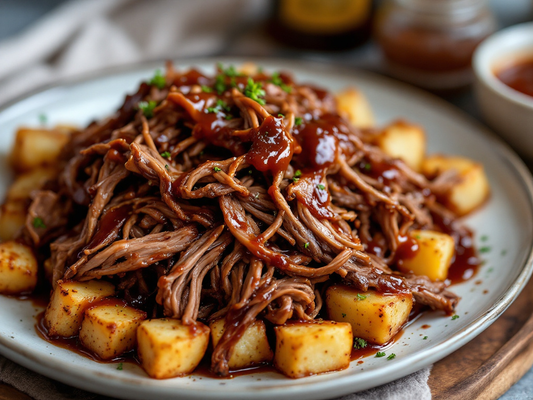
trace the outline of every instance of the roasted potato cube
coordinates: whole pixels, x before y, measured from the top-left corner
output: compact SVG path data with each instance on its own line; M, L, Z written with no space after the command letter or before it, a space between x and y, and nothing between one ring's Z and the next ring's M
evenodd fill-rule
M19 230L25 225L26 219L26 205L20 201L8 201L0 207L0 240L8 240L13 239Z
M141 323L137 330L138 353L142 366L149 376L158 379L163 379L186 375L192 372L202 359L208 346L210 329L200 322L190 326L184 325L180 320L170 319L153 319Z
M28 246L12 241L8 241L0 244L0 293L7 294L16 294L32 292L37 283L38 264L32 251Z
M275 327L276 345L274 364L277 369L290 378L298 378L331 371L343 370L349 366L353 339L352 330L350 324L331 321L314 321L312 322L299 322Z
M409 252L406 258L399 259L397 263L400 270L404 272L411 272L417 275L425 275L433 281L446 279L455 248L454 239L449 235L439 232L427 230L414 230L410 232L410 237L415 240L418 247L417 251Z
M340 113L350 121L353 126L361 128L369 128L374 126L374 117L370 106L365 96L359 91L353 88L349 88L335 95L336 97L337 107Z
M30 198L30 193L34 190L40 189L47 180L51 179L54 175L54 170L49 168L39 168L41 169L36 169L18 176L9 188L7 195L7 200L9 201L24 200Z
M379 345L384 344L391 340L407 320L413 305L412 295L396 294L387 295L372 291L362 292L346 285L333 285L326 290L326 303L329 317L334 320L351 323L354 337L358 337Z
M60 129L44 130L46 129L32 129L22 128L17 131L15 142L11 157L11 162L16 172L22 172L32 170L39 167L54 165L61 150L64 145L69 139L69 135L65 133Z
M253 76L257 74L259 70L258 66L254 63L250 62L245 62L247 63L244 63L238 68L239 72L246 75Z
M45 325L48 329L50 336L70 337L78 334L82 321L85 310L90 304L115 294L115 287L110 283L105 281L95 280L85 282L63 281L59 280L53 292L49 303L45 313Z
M484 171L483 165L467 158L437 155L433 155L425 159L422 164L422 172L429 178L433 178L446 171L454 170L459 174L460 182L454 185L445 195L444 200L447 206L459 216L467 214L482 205L489 196L490 190L488 180Z
M243 335L235 345L233 353L230 358L228 364L230 369L240 369L272 360L273 354L270 348L266 334L266 328L264 322L260 320L256 320L251 326L247 328ZM221 318L210 323L213 347L217 345L224 332L225 319Z
M136 345L137 329L141 322L146 319L146 313L129 306L118 300L97 303L86 310L79 334L79 338L82 344L88 349L98 355L101 359L108 360L119 356L125 352L133 349Z
M421 164L424 158L426 149L426 140L424 131L422 127L410 123L402 120L398 120L384 128L375 139L375 144L385 152L389 156L403 160L406 164L416 171L420 171Z

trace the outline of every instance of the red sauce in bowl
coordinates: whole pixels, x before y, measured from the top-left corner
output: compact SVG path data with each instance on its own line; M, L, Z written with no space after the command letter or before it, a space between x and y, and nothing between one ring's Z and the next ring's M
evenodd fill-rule
M496 77L502 82L513 89L520 92L533 97L533 58L529 59L523 60L505 67L495 73Z

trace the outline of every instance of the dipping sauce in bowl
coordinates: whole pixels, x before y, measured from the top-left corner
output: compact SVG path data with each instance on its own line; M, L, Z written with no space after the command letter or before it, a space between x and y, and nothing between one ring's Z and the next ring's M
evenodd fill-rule
M533 97L533 57L528 59L522 60L512 64L509 64L495 72L496 77L505 84L515 90Z

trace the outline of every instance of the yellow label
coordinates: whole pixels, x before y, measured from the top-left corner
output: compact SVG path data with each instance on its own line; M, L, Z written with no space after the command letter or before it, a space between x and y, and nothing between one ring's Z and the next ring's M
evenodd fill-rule
M313 34L332 34L341 33L362 24L369 15L371 6L371 0L282 0L280 6L280 17L284 24L296 30Z

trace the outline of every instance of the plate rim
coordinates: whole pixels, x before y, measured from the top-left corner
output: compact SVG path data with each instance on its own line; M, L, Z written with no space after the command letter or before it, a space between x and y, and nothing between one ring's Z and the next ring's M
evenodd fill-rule
M184 57L171 60L175 65L190 66L218 62L238 64L248 61L273 64L278 63L285 68L292 68L314 72L337 73L346 78L355 76L389 86L398 91L405 91L420 99L425 99L431 108L443 109L471 131L476 137L489 139L494 153L503 163L507 164L527 197L529 208L533 214L533 177L524 163L511 148L481 123L457 107L434 95L407 84L376 73L325 61L278 57L230 57L221 55L206 57ZM402 362L379 368L379 376L387 377L379 384L384 384L405 376L441 359L473 339L497 319L512 303L520 293L533 273L533 240L530 244L518 276L505 292L483 313L452 336L427 350L409 356ZM131 397L132 393L121 392L125 383L123 379L96 373L88 376L71 368L68 362L58 363L57 357L45 355L49 361L33 356L14 341L0 335L0 353L20 364L45 376L72 385L75 377L74 385L89 391L120 397ZM333 389L338 396L367 389L377 385L366 385L356 388L350 387L350 381L353 375L348 375L315 383L294 381L295 385L272 388L232 391L209 392L212 398L249 398L250 394L262 398L280 395L301 395L310 400L330 397ZM80 84L121 74L150 69L160 68L165 60L151 60L138 63L115 66L58 80L29 91L0 105L0 115L11 107L55 89L67 89ZM168 396L163 398L195 399L205 398L206 392L196 389L180 388L179 393L170 393L174 389L163 386L143 384L128 378L127 384L137 384L131 389L139 391L138 396L149 394ZM54 368L50 368L49 362L55 362Z

